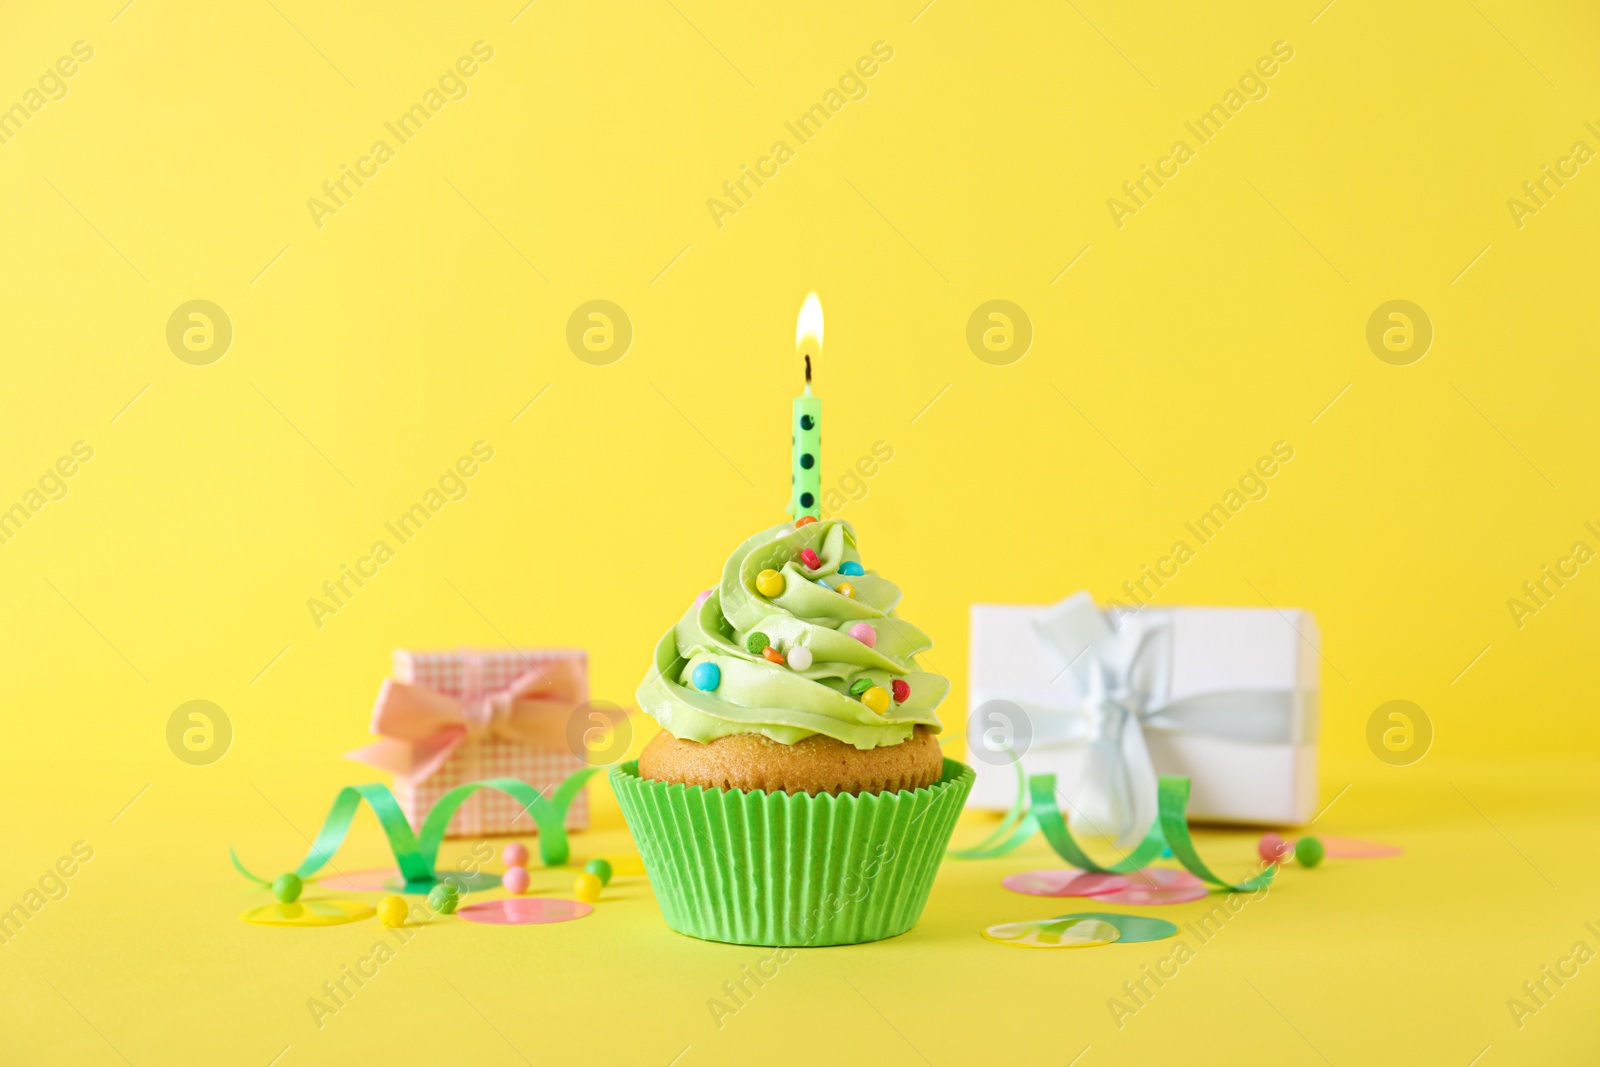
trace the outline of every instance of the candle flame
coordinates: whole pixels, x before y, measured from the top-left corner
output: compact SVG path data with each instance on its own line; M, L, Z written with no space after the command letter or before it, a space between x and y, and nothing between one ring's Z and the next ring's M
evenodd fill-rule
M815 292L810 292L804 302L797 317L796 332L796 348L806 351L806 342L809 337L813 342L809 354L821 353L824 331L824 320L820 302Z

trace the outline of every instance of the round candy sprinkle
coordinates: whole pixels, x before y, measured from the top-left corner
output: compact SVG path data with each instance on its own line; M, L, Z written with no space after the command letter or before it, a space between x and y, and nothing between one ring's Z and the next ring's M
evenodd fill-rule
M803 646L797 646L789 650L787 657L787 665L792 669L798 671L808 670L813 664L813 654L809 649Z
M1269 832L1262 836L1257 847L1258 854L1263 861L1270 863L1276 863L1287 857L1294 849L1277 833Z
M713 591L710 589L706 589L699 593L695 600L695 606L698 607L704 603L710 596Z
M874 685L873 681L866 677L856 678L849 688L849 691L852 696L859 696Z
M884 714L888 710L890 703L890 693L879 686L872 686L861 695L861 702L872 711L880 715Z
M511 867L506 870L502 877L502 885L506 891L515 895L527 893L531 879L529 873L525 867Z
M762 655L768 660L776 664L785 665L785 657L773 646L770 645L762 650Z
M877 632L869 623L859 622L850 627L849 635L870 648L875 646L877 639Z
M818 521L815 516L805 515L799 518L794 522L797 529L804 526Z
M505 846L502 852L502 860L507 867L524 867L528 864L529 856L527 848L519 842L513 842Z
M453 884L446 882L435 885L428 895L428 904L437 914L451 914L455 912L459 902L459 894Z
M398 927L404 925L409 914L409 906L403 897L396 895L390 895L383 898L377 909L378 916L383 925L389 927Z
M858 562L848 561L841 564L839 568L839 573L848 577L863 576L865 573L864 568Z
M579 875L574 884L574 895L582 902L591 904L599 900L603 886L601 878L594 873L586 872Z
M809 548L802 548L799 554L800 560L808 569L815 570L821 568L821 561L816 552Z
M763 633L757 631L749 634L746 643L747 650L753 654L761 654L771 643L769 638Z
M841 582L837 587L836 591L848 598L854 598L856 594L856 590L852 584L848 582Z
M608 884L613 875L612 867L608 861L602 858L594 858L585 864L584 871L599 878L603 885Z
M1294 846L1294 853L1297 861L1304 867L1313 868L1321 863L1326 852L1321 841L1314 837L1307 836L1299 839Z
M298 899L303 889L303 883L299 876L291 871L277 877L272 884L271 888L275 897L282 903L292 903Z
M778 570L766 569L759 573L756 579L756 586L759 593L768 598L775 598L783 593L786 583L784 577Z
M715 663L707 662L702 662L693 669L691 679L695 688L701 691L710 692L716 690L720 684L721 676L720 668Z
M892 692L893 698L896 703L902 703L909 699L910 693L910 687L908 681L901 679L895 679L892 683Z

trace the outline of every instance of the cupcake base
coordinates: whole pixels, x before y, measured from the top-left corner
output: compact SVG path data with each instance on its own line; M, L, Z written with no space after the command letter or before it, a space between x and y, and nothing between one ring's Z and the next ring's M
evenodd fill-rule
M670 928L696 938L745 945L800 947L853 944L896 936L912 928L919 918L975 775L971 768L945 758L941 777L931 786L910 791L834 795L709 789L641 778L636 761L614 767L609 774L625 818L639 848L662 914Z
M890 793L927 787L939 780L943 770L943 755L936 738L919 724L908 739L901 743L862 751L849 744L818 733L794 744L783 744L758 734L734 734L703 743L680 739L663 730L645 746L638 759L638 773L645 779L717 789L819 793Z

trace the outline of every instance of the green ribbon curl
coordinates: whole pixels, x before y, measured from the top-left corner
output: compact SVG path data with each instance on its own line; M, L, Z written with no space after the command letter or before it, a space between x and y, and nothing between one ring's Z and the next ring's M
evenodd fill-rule
M1189 777L1161 776L1158 781L1158 815L1144 839L1128 854L1112 865L1100 865L1088 856L1074 838L1056 802L1056 775L1049 774L1026 776L1018 763L1018 797L998 828L981 842L967 849L950 851L950 855L964 859L994 858L1012 852L1039 830L1053 849L1068 864L1095 873L1127 874L1144 868L1169 846L1174 857L1191 873L1220 889L1236 892L1252 892L1269 886L1278 870L1274 864L1256 876L1232 883L1214 873L1199 855L1189 833L1186 811L1191 789Z
M372 783L346 787L338 793L309 851L293 873L306 881L331 860L345 839L361 803L364 799L382 826L401 876L409 886L436 881L435 864L448 825L459 806L479 788L491 788L512 796L536 822L541 859L547 867L561 866L569 857L569 843L564 824L567 811L585 782L600 768L580 768L564 780L548 799L530 784L515 778L497 778L461 785L445 793L426 816L419 835L414 833L400 806L387 785ZM244 866L230 844L230 859L237 870L253 882L269 886L273 883L254 874Z

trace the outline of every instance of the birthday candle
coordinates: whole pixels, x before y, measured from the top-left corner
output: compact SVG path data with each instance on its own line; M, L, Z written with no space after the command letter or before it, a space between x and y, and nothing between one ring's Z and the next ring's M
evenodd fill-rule
M788 512L794 519L806 515L820 518L820 398L813 395L811 384L813 356L820 356L824 329L823 315L817 296L813 291L806 299L798 315L796 330L796 348L804 363L805 385L803 392L792 402L792 486Z

